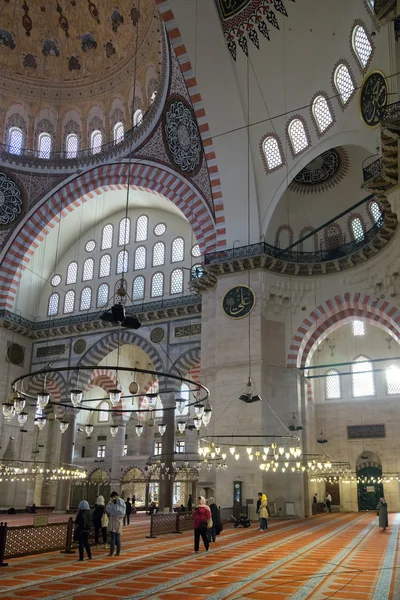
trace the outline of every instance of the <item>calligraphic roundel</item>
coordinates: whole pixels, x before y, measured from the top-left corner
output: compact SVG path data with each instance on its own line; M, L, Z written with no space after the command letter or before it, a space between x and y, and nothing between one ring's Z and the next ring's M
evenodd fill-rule
M360 113L362 119L367 127L374 128L379 126L387 103L388 91L387 83L384 74L380 71L373 71L366 77L362 85L359 98Z
M253 290L248 285L237 285L227 291L222 302L223 311L229 318L240 319L245 317L250 314L254 307L256 298Z

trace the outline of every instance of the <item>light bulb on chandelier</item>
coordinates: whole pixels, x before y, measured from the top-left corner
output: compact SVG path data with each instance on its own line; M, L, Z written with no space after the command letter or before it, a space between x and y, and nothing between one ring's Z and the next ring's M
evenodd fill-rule
M143 425L139 424L138 423L135 427L135 430L138 437L140 437L143 431Z
M60 421L59 426L60 424L60 429L61 433L63 433L68 429L69 423L70 422L64 421Z
M117 425L111 425L110 428L110 432L113 438L114 437L117 435L119 428Z
M49 401L50 395L44 390L40 393L38 393L37 398L37 403L39 407L43 409L44 408L46 407Z
M120 390L116 388L109 391L109 398L112 405L114 407L120 402L121 396L121 390Z
M85 431L88 437L89 436L90 436L93 431L94 427L93 425L89 424L88 423L85 427Z
M159 424L158 429L161 436L163 436L166 430L166 424Z
M76 407L81 403L83 396L83 391L78 389L72 389L74 390L70 390L70 398L71 404L75 407Z
M26 422L28 417L28 413L26 412L20 412L18 415L18 421L21 426L23 426Z

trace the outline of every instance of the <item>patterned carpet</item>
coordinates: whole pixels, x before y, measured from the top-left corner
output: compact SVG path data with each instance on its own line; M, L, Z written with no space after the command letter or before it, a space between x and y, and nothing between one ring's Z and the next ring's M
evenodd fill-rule
M207 554L201 546L199 554L193 554L193 533L189 532L179 535L160 536L156 539L146 539L149 529L148 521L140 518L123 529L122 552L121 557L107 557L105 550L94 550L92 561L77 562L77 556L54 553L9 561L9 566L0 570L0 600L30 599L41 600L121 600L149 598L156 600L324 600L331 598L338 600L400 600L400 575L397 570L400 515L390 514L390 528L385 533L378 529L376 515L371 513L339 514L332 513L303 520L271 520L268 532L257 531L255 523L250 529L233 529L227 526Z

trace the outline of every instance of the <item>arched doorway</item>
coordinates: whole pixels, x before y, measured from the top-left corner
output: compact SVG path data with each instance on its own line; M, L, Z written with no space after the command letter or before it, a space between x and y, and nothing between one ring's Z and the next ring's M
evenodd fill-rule
M375 510L379 500L383 495L383 484L379 482L382 476L382 471L381 460L375 453L368 451L363 451L356 460L356 474L359 481L357 486L358 496L358 507L360 511L369 510Z
M87 500L90 505L94 505L98 496L103 495L107 504L110 493L110 482L109 473L103 469L97 468L90 473L86 481L81 483L73 483L71 491L71 498L70 507L78 507L80 500Z
M121 480L121 494L124 499L135 497L135 508L143 508L147 505L146 501L147 497L146 491L147 485L147 479L141 470L137 467L131 467L126 471Z

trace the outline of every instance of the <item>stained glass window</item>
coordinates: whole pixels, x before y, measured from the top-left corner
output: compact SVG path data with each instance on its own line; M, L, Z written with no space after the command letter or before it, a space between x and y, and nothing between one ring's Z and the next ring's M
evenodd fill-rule
M279 145L277 139L273 136L268 136L263 142L263 149L267 166L269 170L275 169L283 164L283 161Z
M80 310L86 310L90 309L91 305L91 301L92 291L90 287L86 287L82 290L81 294L80 303Z
M309 144L307 136L303 122L299 119L293 119L290 123L288 128L288 132L289 136L292 146L294 154L298 154L306 148L307 148Z
M171 262L179 262L184 260L184 241L182 237L177 237L179 238L174 239L172 243L171 260Z
M101 307L105 306L108 302L109 288L108 284L104 283L99 286L97 294L97 307Z
M12 127L9 131L9 152L13 154L20 155L22 150L23 140L23 135L22 130L16 127Z
M92 154L96 154L101 152L102 142L102 133L98 130L94 130L91 136L91 144Z
M72 289L66 293L64 301L64 313L71 313L74 311L75 297L75 293Z
M72 262L68 265L67 272L66 283L69 284L73 284L77 282L77 276L78 266L77 262Z
M375 384L372 370L373 366L371 361L365 356L361 355L355 359L355 364L352 365L352 382L353 396L358 397L371 396L375 395Z
M345 106L350 100L354 92L355 87L351 75L347 66L342 63L336 68L334 77L335 85L338 91L343 105Z
M78 146L78 138L76 134L69 134L66 139L66 148L67 158L69 159L74 158L77 156Z
M387 391L388 395L400 394L400 369L398 366L392 365L386 370L386 377Z
M183 291L183 270L181 269L174 269L171 274L171 278L170 293L173 294L182 293Z
M118 274L122 273L126 273L128 270L128 252L123 250L123 251L119 252L117 259L117 272Z
M104 226L102 233L102 238L101 249L103 250L112 248L113 236L113 226L112 224L108 224Z
M142 215L137 219L136 228L136 234L135 238L136 242L146 241L147 240L148 232L148 218L146 215Z
M326 388L326 399L341 399L341 384L339 372L333 369L327 372L325 380Z
M130 240L130 219L128 218L124 218L120 221L119 230L119 238L118 245L121 246L129 244Z
M151 285L151 296L154 297L158 297L163 296L164 290L164 277L163 273L158 272L153 275Z
M58 314L59 306L59 294L57 293L52 293L49 299L48 308L48 316L53 316Z
M85 281L89 281L93 279L94 273L94 260L91 258L89 258L85 260L83 267L83 271L82 280Z
M143 246L138 246L135 251L134 266L134 270L146 269L146 248Z
M372 52L372 46L370 42L367 34L365 30L361 25L357 25L353 30L352 39L353 48L362 68L365 69L371 56Z
M165 264L165 244L162 242L158 242L154 245L153 249L153 253L152 266L161 266Z
M111 271L111 256L107 254L102 256L100 261L99 276L100 278L109 276Z
M51 150L52 142L50 134L46 133L42 133L39 135L38 144L39 158L49 159L51 154Z
M351 220L351 226L353 234L355 241L360 241L364 239L364 232L361 220L357 217Z
M122 122L118 122L114 127L114 142L117 144L124 140L124 127Z
M140 300L144 299L145 287L145 280L143 276L139 276L134 279L133 284L133 300Z
M319 130L321 134L325 132L333 122L333 118L327 100L324 96L320 95L314 99L312 107L312 111Z

